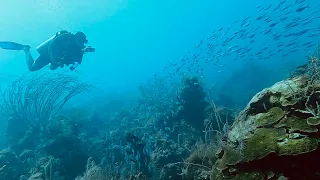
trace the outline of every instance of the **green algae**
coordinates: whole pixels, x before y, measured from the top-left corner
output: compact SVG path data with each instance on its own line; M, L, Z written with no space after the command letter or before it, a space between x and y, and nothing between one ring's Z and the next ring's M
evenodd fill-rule
M242 172L244 173L240 173L234 176L229 176L231 177L225 176L221 173L213 174L210 179L213 180L227 180L225 179L232 180L263 180L267 177L266 176L264 173L260 172Z
M284 138L286 136L285 129L265 128L260 128L262 129L257 129L253 135L248 139L246 143L246 147L244 151L244 157L245 161L259 160L265 157L271 153L273 153L277 152L278 146L277 140Z
M318 147L318 143L317 139L312 138L308 137L303 137L305 138L297 139L286 139L288 140L282 143L279 143L279 150L277 154L281 156L282 155L297 155L306 153L311 152L317 149Z
M297 99L296 99L292 97L283 97L283 95L280 99L280 104L284 107L293 106L298 102Z
M309 126L309 123L308 125L307 120L295 117L287 117L283 119L276 125L274 126L277 128L288 128L292 131L300 131L309 133L313 132L317 132L318 131L317 128Z
M311 126L316 126L320 125L320 118L318 117L309 117L307 120L307 124Z
M273 107L266 113L261 113L257 115L259 117L256 120L256 124L258 127L271 125L280 120L284 117L285 113L281 108L277 107Z
M217 161L217 169L221 170L225 170L230 165L234 165L240 163L242 158L240 153L234 149L226 149L223 154L222 158Z
M217 168L218 170L222 170L227 169L229 165L230 166L235 165L239 163L262 159L271 153L276 153L278 149L278 140L286 137L286 134L284 129L267 128L260 128L262 129L258 129L244 142L245 146L244 149L240 152L239 150L235 149L226 149L222 157L222 158L217 161Z

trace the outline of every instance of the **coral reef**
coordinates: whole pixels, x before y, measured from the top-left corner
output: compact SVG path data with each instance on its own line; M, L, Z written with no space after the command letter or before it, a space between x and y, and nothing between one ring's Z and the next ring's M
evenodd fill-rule
M206 94L203 86L198 77L188 77L182 81L182 86L176 89L176 93L160 95L166 90L159 91L157 95L148 94L148 88L141 88L143 95L133 108L122 108L112 114L89 110L84 107L80 108L65 108L52 115L41 115L41 111L33 113L22 106L4 106L8 116L8 125L6 129L6 137L9 148L0 151L0 179L41 180L88 180L101 179L120 180L124 179L139 180L153 179L157 180L230 179L319 179L320 169L316 165L320 152L318 147L320 122L320 88L319 81L317 76L300 75L277 83L256 94L242 111L236 116L234 110L219 106ZM32 119L28 116L13 116L14 107L21 113L28 111L31 117L44 117L41 121ZM36 108L37 97L33 101L20 101L24 103L33 103ZM113 104L108 102L99 108L107 108ZM7 99L15 93L10 92ZM53 110L49 106L44 109Z
M211 179L275 179L279 178L298 179L319 179L320 168L316 166L320 152L318 147L319 135L319 120L320 116L319 96L320 86L316 83L312 83L311 79L307 76L299 76L279 82L270 87L263 90L254 96L243 111L239 115L228 135L227 145L222 148L222 153L214 166Z
M24 172L24 167L23 163L16 154L9 149L4 149L0 151L0 175L1 179L19 179L20 175L22 175Z
M38 73L30 75L24 75L14 81L1 92L2 101L0 108L2 114L8 118L8 122L6 134L9 144L16 152L23 151L23 147L30 149L36 149L39 142L40 144L40 136L47 136L47 126L55 117L67 102L73 97L91 88L91 86L85 83L81 82L78 78L57 73ZM14 128L18 125L18 128Z
M180 157L187 157L190 152L191 151L187 149L189 148L182 147L174 142L172 141L165 141L161 142L157 142L159 143L156 150L152 153L151 160L153 162L153 166L154 172L158 172L153 176L158 178L160 180L172 179L177 180L182 179L182 176L178 174L180 173L183 166L183 162L181 162L182 158Z

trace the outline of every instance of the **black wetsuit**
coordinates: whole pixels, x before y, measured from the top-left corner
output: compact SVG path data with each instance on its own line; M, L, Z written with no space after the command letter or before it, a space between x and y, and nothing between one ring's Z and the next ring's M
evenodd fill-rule
M76 40L74 35L70 33L66 35L69 32L63 31L59 31L61 32L58 32L56 37L53 39L51 43L52 45L48 47L45 51L39 52L40 55L29 68L30 69L34 71L38 70L51 63L50 69L51 68L53 70L58 68L59 66L63 65L67 65L73 64L76 62L81 65L83 54L82 49L76 44ZM53 62L53 57L56 61L60 61L60 63Z

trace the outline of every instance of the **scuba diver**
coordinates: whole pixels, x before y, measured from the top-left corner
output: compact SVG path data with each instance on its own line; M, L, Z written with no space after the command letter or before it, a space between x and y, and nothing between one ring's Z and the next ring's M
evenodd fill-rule
M81 64L83 56L83 54L90 52L95 52L95 48L89 46L85 46L88 42L86 35L82 32L78 32L73 34L64 30L58 32L50 38L35 48L39 54L39 56L35 61L30 52L30 45L24 45L13 42L4 41L6 42L0 42L0 48L4 49L15 50L23 50L25 53L27 66L30 71L35 71L39 70L50 63L50 69L53 70L57 69L59 67L64 67L64 65L68 66L71 64L70 70L74 70L77 66Z

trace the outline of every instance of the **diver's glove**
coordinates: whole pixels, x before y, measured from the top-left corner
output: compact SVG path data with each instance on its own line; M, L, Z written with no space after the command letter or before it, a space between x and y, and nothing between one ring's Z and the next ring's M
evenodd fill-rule
M71 66L69 69L72 71L78 66Z
M73 71L75 69L79 66L79 63L74 63L69 69Z

